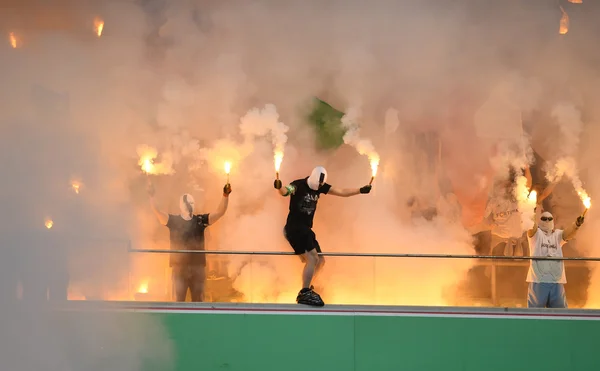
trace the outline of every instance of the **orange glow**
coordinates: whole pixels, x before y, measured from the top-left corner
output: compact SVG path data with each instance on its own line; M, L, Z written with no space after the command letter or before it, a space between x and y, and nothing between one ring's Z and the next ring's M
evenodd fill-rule
M224 170L227 175L229 175L231 170L231 163L229 162L225 162L224 166Z
M81 187L81 183L79 181L73 180L71 183L71 187L73 191L77 194L79 194Z
M94 21L94 29L98 37L101 37L102 35L103 30L104 26L104 21L100 18L96 17Z
M148 292L148 281L143 281L139 286L137 291L138 293L147 294Z
M17 37L14 32L10 32L9 35L9 41L12 47L13 48L17 48L19 47L19 43Z
M562 11L562 16L560 20L559 33L559 34L563 35L568 33L569 29L569 19L568 15L565 10L561 7L560 6L561 13Z
M45 222L45 226L47 229L51 229L53 227L53 223L52 219L46 219Z
M152 159L144 159L142 163L142 169L145 173L149 174L152 173L153 169Z
M571 3L576 4L582 4L583 2L583 0L567 0Z
M138 147L138 153L140 158L137 164L141 166L142 171L147 174L154 174L156 169L155 168L153 161L158 155L158 154L155 148L144 145Z

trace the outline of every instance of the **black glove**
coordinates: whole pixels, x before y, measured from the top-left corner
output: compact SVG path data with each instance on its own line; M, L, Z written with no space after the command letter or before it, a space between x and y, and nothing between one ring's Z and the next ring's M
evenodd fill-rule
M223 187L223 194L224 196L228 196L232 191L231 185L229 183L227 184Z
M360 193L362 194L366 194L370 193L372 187L371 185L367 185L360 188Z
M278 190L282 188L282 184L281 180L277 179L274 182L274 188Z
M583 216L579 216L576 221L576 226L579 227L584 223L584 218Z

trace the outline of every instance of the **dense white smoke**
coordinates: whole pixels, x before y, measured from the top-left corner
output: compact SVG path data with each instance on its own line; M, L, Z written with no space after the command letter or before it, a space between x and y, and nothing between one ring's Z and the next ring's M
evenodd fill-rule
M551 114L558 124L560 131L560 135L558 148L560 149L561 156L556 162L554 168L549 171L547 177L552 182L558 182L564 175L569 178L575 190L582 200L585 200L588 196L581 181L575 157L578 153L581 134L583 130L584 124L581 117L581 113L572 103L558 103L552 110Z
M361 137L360 132L359 120L360 116L359 110L355 108L350 108L346 114L341 119L341 126L345 129L345 133L343 137L344 143L353 146L359 154L368 156L369 160L373 162L375 167L379 164L380 159L371 140Z
M493 176L511 165L518 169L532 162L521 120L530 113L543 117L532 124L544 138L536 141L548 154L564 148L563 159L548 157L571 179L579 175L591 194L600 192L596 171L581 167L578 138L585 129L591 142L600 137L588 124L598 121L597 51L594 47L597 10L571 14L572 31L557 39L556 7L523 0L482 5L471 2L398 2L376 7L360 1L317 3L284 1L235 3L202 1L114 2L13 2L0 15L4 43L0 47L2 77L0 118L4 217L1 224L2 321L7 325L0 336L3 364L13 370L79 368L72 341L83 347L86 369L102 369L93 362L101 357L120 359L119 370L139 370L140 348L169 365L170 355L156 350L172 346L160 324L134 323L111 327L119 319L109 316L108 323L88 323L73 337L50 318L31 312L38 304L27 304L27 311L12 307L20 286L24 298L39 289L30 282L58 285L68 271L70 298L131 300L144 285L151 300L170 300L169 268L165 254L127 255L126 246L168 249L167 229L158 224L147 203L146 179L152 179L161 209L175 212L179 195L189 191L196 199L197 212L211 212L217 207L225 179L224 162L232 161L230 207L225 217L211 228L207 249L292 251L282 235L289 201L273 191L274 151L286 152L279 175L284 182L305 177L319 163L329 169L329 183L342 188L359 188L372 176L360 153L381 155L381 168L371 194L342 199L326 196L320 200L314 227L324 252L469 253L474 247L465 227L480 221ZM460 301L453 291L464 280L471 261L356 258L330 258L318 282L327 302L445 304ZM208 270L224 270L247 301L293 302L300 284L301 265L297 257L236 257L223 261L210 256ZM346 145L328 151L315 149L316 129L307 123L306 102L316 96L341 109L360 106L360 116L347 125ZM100 340L127 339L125 346L107 355L96 352L96 343L82 341L94 337ZM596 218L591 208L579 242L589 254L598 253L585 229L592 229ZM144 175L141 159L147 152L159 174ZM562 135L546 135L553 110ZM578 92L577 110L554 102L573 102L570 91ZM99 37L93 20L99 16L105 24ZM573 279L570 291L589 283ZM74 193L72 178L86 185ZM518 178L518 195L523 195L523 178ZM20 354L15 344L32 344ZM590 145L586 159L599 151ZM480 278L465 283L470 290ZM19 43L12 48L11 33Z

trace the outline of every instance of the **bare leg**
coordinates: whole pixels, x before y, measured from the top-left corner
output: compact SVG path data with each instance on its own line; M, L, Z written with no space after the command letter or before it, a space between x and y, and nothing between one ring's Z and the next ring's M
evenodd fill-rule
M305 258L305 266L303 272L302 278L303 284L302 288L310 288L312 279L313 279L318 261L319 258L316 250L314 249L310 251L303 254Z
M316 266L315 271L312 282L316 281L322 271L322 269L325 263L325 258L321 256L317 256L318 260Z

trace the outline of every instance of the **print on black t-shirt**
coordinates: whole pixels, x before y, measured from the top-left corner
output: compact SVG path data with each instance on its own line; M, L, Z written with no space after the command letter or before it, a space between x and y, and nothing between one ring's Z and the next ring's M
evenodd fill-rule
M204 232L208 224L208 214L194 215L191 220L185 220L179 215L173 215L169 214L167 225L170 233L170 248L173 250L204 250L205 244ZM196 265L206 266L206 259L204 254L185 254L177 253L175 254L170 254L170 266L192 265Z
M314 216L320 194L327 194L332 186L326 183L325 183L316 191L309 187L307 182L308 176L307 178L295 180L291 184L295 189L294 193L290 196L289 212L286 225L293 228L298 228L303 227L312 228Z

